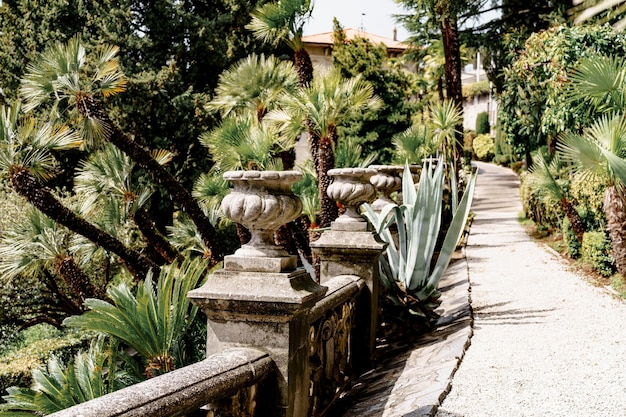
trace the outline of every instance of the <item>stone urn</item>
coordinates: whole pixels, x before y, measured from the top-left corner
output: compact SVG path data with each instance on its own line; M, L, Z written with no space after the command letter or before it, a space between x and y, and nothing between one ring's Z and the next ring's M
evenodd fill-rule
M361 204L373 202L376 198L376 190L369 180L376 174L376 170L369 168L344 168L342 169L332 169L328 171L328 175L332 177L333 181L328 188L327 193L329 197L345 206L346 210L334 223L338 224L363 223L367 222L360 214L358 210Z
M373 165L369 167L377 171L377 173L371 177L370 182L372 183L379 193L379 197L372 203L372 207L375 211L380 212L382 208L389 204L397 204L391 197L392 193L401 189L402 185L402 175L404 168L401 166Z
M222 209L225 215L230 219L245 226L251 233L251 240L233 254L238 258L270 258L291 257L284 249L274 243L273 233L281 226L297 218L301 214L302 203L298 196L294 195L291 188L293 184L302 178L302 173L295 171L229 171L223 174L223 178L233 184L233 190L222 201Z

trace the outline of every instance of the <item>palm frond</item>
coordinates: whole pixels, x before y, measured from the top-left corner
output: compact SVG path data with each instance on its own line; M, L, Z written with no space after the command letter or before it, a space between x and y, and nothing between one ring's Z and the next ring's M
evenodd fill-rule
M626 104L626 64L620 59L616 57L594 56L595 57L582 59L570 77L571 82L567 91L570 100L585 100L581 106L589 107L589 103L597 111L605 112L618 111L624 111Z

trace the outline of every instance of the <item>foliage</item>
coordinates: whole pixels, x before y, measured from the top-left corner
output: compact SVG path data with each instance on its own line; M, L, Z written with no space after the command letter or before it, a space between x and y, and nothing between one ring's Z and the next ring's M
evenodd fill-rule
M525 153L529 164L530 152L542 145L553 145L558 134L569 129L576 131L591 124L593 117L578 110L582 100L573 100L564 94L569 75L582 58L596 59L608 54L623 55L626 51L626 36L616 33L609 27L574 27L558 26L542 32L534 34L528 39L522 51L511 51L516 57L512 64L504 70L503 77L507 88L502 92L498 119L501 126L514 145L517 153Z
M429 162L424 164L416 192L409 166L405 164L402 184L403 202L402 206L388 205L378 214L365 204L366 216L382 239L388 244L385 255L380 262L380 278L389 298L394 305L403 306L410 314L418 316L428 323L437 316L434 310L438 306L440 293L437 289L438 283L449 263L465 225L471 204L476 178L475 174L470 181L458 205L453 208L454 216L443 241L439 254L435 259L434 254L440 230L443 205L444 171L444 163L440 158L435 167ZM397 241L391 230L397 226Z
M365 154L378 153L380 163L387 163L391 161L393 149L391 139L394 135L407 129L411 123L411 117L416 105L410 100L414 92L412 85L412 75L401 67L387 65L389 60L386 48L383 44L375 45L368 40L357 36L352 40L347 40L339 22L334 20L334 38L332 58L334 67L338 69L344 77L353 77L359 75L372 85L374 94L381 99L381 108L367 108L340 124L339 129L340 138L350 139L361 145Z
M605 233L606 232L588 232L584 234L581 250L581 260L592 267L595 271L604 276L610 276L615 272L615 268L611 254L611 244Z
M490 126L489 117L489 113L487 112L482 112L477 115L476 122L476 132L478 135L482 134L486 134L490 133L491 128Z
M529 173L523 173L520 177L520 193L521 201L524 212L526 218L543 227L554 231L560 229L562 221L562 213L559 205L552 194L548 193L544 193L541 189L532 186L531 182L525 180Z
M94 335L91 333L79 333L71 331L66 333L59 337L46 337L33 341L26 346L17 345L11 347L9 352L0 357L0 393L3 393L5 389L11 386L29 386L32 381L32 371L47 361L51 354L52 354L64 360L71 358L74 353L87 346Z
M605 230L606 226L606 218L603 209L603 198L606 187L606 182L598 178L589 178L575 173L572 177L570 185L570 192L571 196L575 201L588 230L593 231Z
M575 259L580 256L581 248L581 244L576 237L574 231L568 218L564 216L561 229L563 237L563 241L567 254L570 258Z
M474 97L479 96L486 94L490 92L490 84L489 80L484 80L477 82L463 85L462 90L464 99L469 100L473 99ZM487 133L485 132L479 132L482 133Z
M479 160L484 161L489 161L493 159L495 152L495 144L494 140L489 133L485 134L480 134L475 137L472 143L473 147L474 153Z
M590 24L588 23L601 24L609 23L617 30L623 30L626 26L626 19L624 15L624 0L583 0L575 3L568 13L575 24Z
M108 289L107 294L113 304L102 300L90 299L85 302L89 310L82 315L68 318L63 323L68 326L98 332L113 336L134 349L146 360L145 373L149 378L185 365L187 360L183 337L196 317L197 307L191 307L190 301L186 296L190 290L197 287L205 277L207 264L198 260L192 261L188 259L179 268L177 262L162 270L155 289L150 275L137 289L137 294L133 295L127 284L123 283Z

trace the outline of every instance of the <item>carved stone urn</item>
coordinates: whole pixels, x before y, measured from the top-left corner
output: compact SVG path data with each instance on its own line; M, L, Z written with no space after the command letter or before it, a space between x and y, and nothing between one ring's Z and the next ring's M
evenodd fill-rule
M402 173L404 168L401 166L373 165L369 167L377 171L377 173L369 179L379 193L379 197L372 203L372 208L379 213L385 205L397 203L390 197L392 193L401 189L402 185Z
M333 181L327 189L327 193L329 197L345 206L346 210L334 223L338 225L348 225L352 223L360 224L368 222L358 213L359 206L364 203L372 203L376 198L376 188L371 184L370 180L376 173L375 169L367 168L344 168L342 169L332 169L328 171L328 175L332 177Z
M225 215L232 220L245 226L251 232L251 239L225 261L225 268L239 270L266 270L265 262L259 262L257 258L270 258L277 259L280 265L279 271L291 266L295 268L296 257L290 255L281 247L274 243L273 234L280 226L294 220L300 215L302 208L301 200L292 192L291 188L294 183L302 178L302 173L295 171L228 171L222 177L233 184L233 190L222 201L222 209ZM275 270L266 272L280 272Z

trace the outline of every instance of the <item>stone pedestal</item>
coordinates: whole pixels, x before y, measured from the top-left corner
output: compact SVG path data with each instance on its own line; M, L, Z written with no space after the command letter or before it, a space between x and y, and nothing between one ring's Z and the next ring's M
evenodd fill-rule
M274 416L298 417L305 416L308 410L308 388L309 382L308 365L309 309L325 294L326 289L313 281L308 273L303 270L288 272L266 272L230 271L225 269L217 272L210 276L208 282L200 288L189 293L189 297L207 315L208 323L207 354L215 353L229 347L252 347L269 352L278 367L278 392L268 393L273 396L278 409L268 410Z

